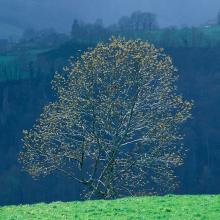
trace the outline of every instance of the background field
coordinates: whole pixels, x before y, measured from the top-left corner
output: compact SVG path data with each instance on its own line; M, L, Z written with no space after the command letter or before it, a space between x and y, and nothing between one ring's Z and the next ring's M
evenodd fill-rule
M39 219L46 220L96 220L125 220L129 219L136 220L134 219L155 220L163 219L176 220L216 220L220 219L220 196L216 195L198 196L170 196L161 197L157 196L147 197L127 198L110 201L102 201L70 202L65 203L59 202L48 204L25 205L23 206L6 206L0 208L0 220L35 220Z

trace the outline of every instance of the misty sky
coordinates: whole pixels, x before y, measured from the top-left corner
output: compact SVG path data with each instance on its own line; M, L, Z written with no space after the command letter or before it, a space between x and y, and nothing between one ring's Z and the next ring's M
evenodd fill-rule
M198 25L203 24L210 20L214 20L220 7L220 0L0 0L0 26L6 23L21 28L32 26L39 28L43 28L52 26L61 31L70 31L70 26L74 18L82 19L87 22L92 22L98 18L102 18L105 24L115 23L120 16L131 14L133 11L138 10L153 12L158 15L159 24L162 26L175 25Z

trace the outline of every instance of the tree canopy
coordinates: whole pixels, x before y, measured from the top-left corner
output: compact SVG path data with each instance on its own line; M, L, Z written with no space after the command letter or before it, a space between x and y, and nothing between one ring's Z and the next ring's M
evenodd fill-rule
M182 96L178 94L176 83L178 78L177 69L173 66L171 58L165 55L162 49L157 49L152 45L145 42L112 38L108 43L99 43L96 47L85 52L76 62L70 61L69 65L65 68L63 73L57 73L53 81L53 89L57 96L57 100L46 106L43 112L32 129L24 131L23 150L19 156L25 170L34 177L45 176L58 171L67 175L84 185L85 189L84 195L88 198L112 198L127 195L151 192L161 192L173 190L176 186L175 181L174 168L182 164L185 148L182 142L183 136L181 129L183 124L191 115L192 102L184 100Z

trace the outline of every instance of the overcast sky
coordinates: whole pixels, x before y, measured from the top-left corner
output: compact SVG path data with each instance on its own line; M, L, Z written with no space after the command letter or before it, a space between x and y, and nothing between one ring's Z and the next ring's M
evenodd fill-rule
M159 24L162 26L175 25L198 25L206 23L207 21L215 19L217 13L220 7L220 0L0 0L0 25L5 22L9 22L13 25L15 24L21 27L34 26L40 28L52 26L61 31L68 31L74 18L78 18L88 22L92 22L98 18L102 18L105 24L115 23L120 16L131 14L133 11L138 10L153 12L158 15Z

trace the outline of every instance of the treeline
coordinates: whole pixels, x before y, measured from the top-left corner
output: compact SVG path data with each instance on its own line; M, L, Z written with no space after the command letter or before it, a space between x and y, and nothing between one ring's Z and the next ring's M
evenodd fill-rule
M175 26L163 28L159 26L157 15L149 12L135 11L129 16L123 16L114 24L107 26L104 25L102 20L98 19L93 23L86 23L80 20L75 19L73 23L69 34L62 34L57 32L53 29L35 30L31 28L25 30L21 38L16 47L37 48L55 48L69 41L84 43L96 43L107 40L112 36L120 36L133 39L140 38L151 42L158 46L165 47L212 47L220 44L220 29L219 20L218 18L216 24L206 25L199 27L175 27Z
M138 38L149 41L157 46L164 47L209 47L218 46L220 43L220 27L218 22L216 25L210 25L202 27L172 27L160 28L158 20L156 14L151 13L147 12L136 11L129 16L125 16L119 19L117 23L106 27L103 24L102 20L99 19L95 22L91 24L85 23L81 21L74 20L71 31L71 40L75 42L88 43L96 43L100 41L104 41L108 40L112 36L120 36L125 37L129 39L134 39Z

